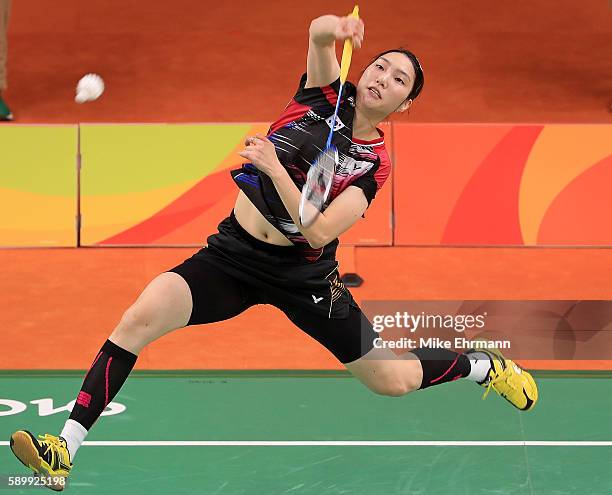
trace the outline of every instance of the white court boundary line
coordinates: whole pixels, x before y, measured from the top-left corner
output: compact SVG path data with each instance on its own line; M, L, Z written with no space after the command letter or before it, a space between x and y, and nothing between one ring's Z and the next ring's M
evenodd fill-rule
M379 446L385 447L394 446L456 446L461 447L480 446L484 447L507 446L520 446L577 447L612 447L612 441L226 441L221 440L217 441L84 441L83 446L118 446L141 447L192 446L212 447L227 446L231 447L240 446L261 446L270 447L293 446ZM0 445L9 446L9 441L1 441Z

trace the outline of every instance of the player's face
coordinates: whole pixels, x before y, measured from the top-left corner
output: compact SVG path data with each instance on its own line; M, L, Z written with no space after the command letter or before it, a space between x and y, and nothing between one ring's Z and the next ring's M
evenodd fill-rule
M385 117L393 112L406 110L410 103L405 101L414 85L415 71L409 58L400 52L391 52L381 56L365 70L357 86L357 103L362 108Z

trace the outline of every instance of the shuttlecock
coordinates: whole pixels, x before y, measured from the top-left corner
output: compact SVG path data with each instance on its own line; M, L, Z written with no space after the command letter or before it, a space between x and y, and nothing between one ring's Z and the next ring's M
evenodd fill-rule
M78 103L82 103L95 100L101 96L105 87L103 79L97 74L90 73L81 78L77 84L75 100Z

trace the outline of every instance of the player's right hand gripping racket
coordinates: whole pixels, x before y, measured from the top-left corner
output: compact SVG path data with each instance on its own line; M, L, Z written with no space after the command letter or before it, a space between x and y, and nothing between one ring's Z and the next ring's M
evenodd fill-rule
M340 84L337 101L325 149L321 152L310 168L304 185L302 189L299 211L300 221L303 227L309 227L318 216L329 195L338 161L338 149L331 144L344 85L349 71L353 48L352 39L350 38L344 41L340 72ZM349 16L358 19L359 15L359 9L357 5Z

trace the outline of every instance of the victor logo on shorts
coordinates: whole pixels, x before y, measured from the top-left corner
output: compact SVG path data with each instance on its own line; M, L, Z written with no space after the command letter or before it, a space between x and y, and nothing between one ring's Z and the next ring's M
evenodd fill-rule
M316 304L322 300L324 298L322 297L317 298L315 295L312 295L313 300L315 304Z

